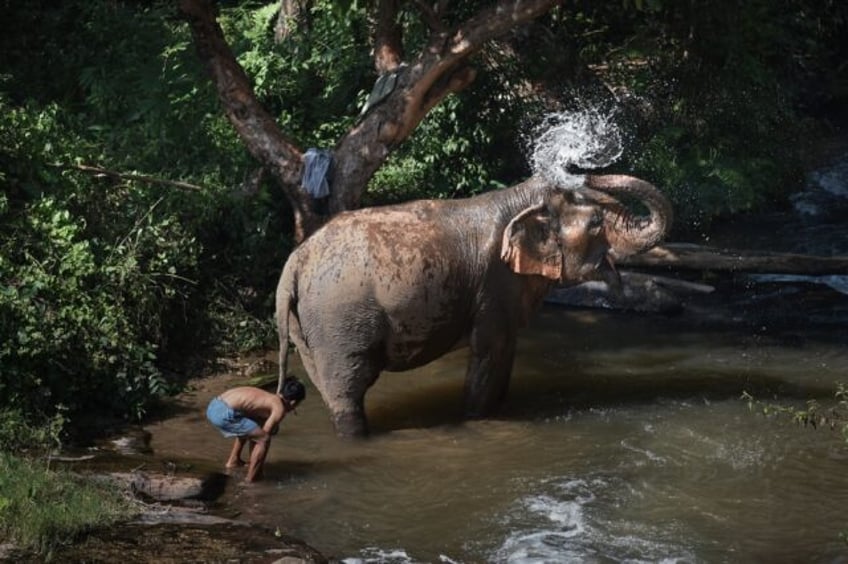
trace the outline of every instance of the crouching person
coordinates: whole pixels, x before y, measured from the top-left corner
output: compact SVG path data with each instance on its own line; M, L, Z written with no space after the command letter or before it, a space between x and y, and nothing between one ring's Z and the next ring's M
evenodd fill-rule
M277 433L282 419L305 399L305 389L302 383L294 377L285 379L280 395L268 392L259 388L247 386L229 389L211 400L207 408L207 419L226 437L235 439L232 449L226 464L227 469L245 465L241 455L244 445L250 442L246 480L252 482L262 477L263 466L269 449L271 437Z

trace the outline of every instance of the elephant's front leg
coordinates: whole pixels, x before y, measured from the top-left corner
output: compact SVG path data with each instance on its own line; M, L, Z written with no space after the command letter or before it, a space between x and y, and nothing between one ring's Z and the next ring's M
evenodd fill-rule
M482 417L490 415L500 407L508 391L514 357L516 342L515 331L505 328L503 322L497 323L491 321L487 323L478 323L472 332L470 343L471 353L465 381L464 398L466 415L470 417Z

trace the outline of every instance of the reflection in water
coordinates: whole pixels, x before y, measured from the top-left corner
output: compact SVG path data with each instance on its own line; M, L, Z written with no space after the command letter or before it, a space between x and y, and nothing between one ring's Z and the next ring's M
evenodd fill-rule
M247 486L232 480L221 509L301 538L327 554L351 562L703 562L848 561L848 547L838 536L848 529L848 450L835 433L816 431L752 414L739 396L744 389L758 397L801 405L808 396L824 401L833 395L833 383L848 376L848 355L844 339L795 334L791 337L729 326L692 326L693 320L547 308L521 336L508 404L500 417L481 421L463 421L460 411L466 353L459 351L415 372L383 375L369 394L367 406L376 435L370 440L350 443L337 440L314 387L297 415L286 419L272 447L265 482ZM223 463L230 445L202 420L202 405L229 383L222 381L196 392L186 413L150 427L156 456Z

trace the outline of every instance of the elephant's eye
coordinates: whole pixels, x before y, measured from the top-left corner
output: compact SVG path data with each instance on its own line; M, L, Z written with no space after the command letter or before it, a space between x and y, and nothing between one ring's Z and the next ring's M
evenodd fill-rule
M590 218L588 224L588 228L593 230L598 229L603 225L603 218L601 214L595 212Z

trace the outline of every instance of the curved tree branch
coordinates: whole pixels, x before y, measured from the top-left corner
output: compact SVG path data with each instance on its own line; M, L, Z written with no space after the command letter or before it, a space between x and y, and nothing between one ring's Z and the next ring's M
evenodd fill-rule
M450 32L434 32L427 45L410 65L401 70L396 88L387 99L368 113L363 120L340 141L335 150L336 159L332 183L337 187L345 183L345 189L335 189L331 198L331 211L335 212L358 207L365 185L394 148L408 137L430 110L450 94L461 91L472 83L476 75L475 71L467 66L468 60L488 42L503 35L517 26L535 19L559 4L561 0L500 0L496 5L481 11Z
M216 18L216 9L212 0L180 0L179 7L190 26L198 54L205 66L216 88L224 110L229 120L252 155L275 177L293 207L298 240L311 231L317 219L311 210L307 196L299 189L303 163L303 152L281 132L276 122L255 97L251 83L231 51Z
M452 75L464 65L470 57L479 51L486 43L503 35L518 25L531 21L549 11L560 0L501 0L494 6L482 10L450 33L437 33L432 36L427 47L422 51L412 69L413 78L407 92L408 101L402 121L404 126L395 133L405 138L421 120L429 109L449 94L464 89L474 78L451 77L448 81L444 81L445 75Z

